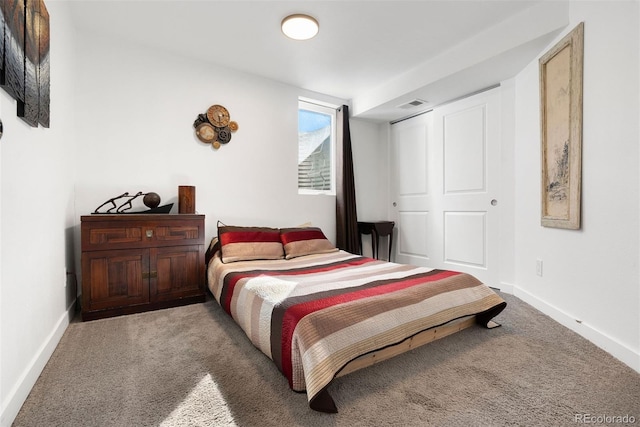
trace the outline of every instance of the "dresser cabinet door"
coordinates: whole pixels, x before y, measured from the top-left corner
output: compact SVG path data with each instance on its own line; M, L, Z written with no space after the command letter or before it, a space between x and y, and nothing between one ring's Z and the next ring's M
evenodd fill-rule
M96 310L128 306L149 303L149 249L135 249L133 250L122 250L86 252L82 254L83 286L82 302L85 310Z
M165 247L151 249L151 265L150 298L152 302L172 300L202 294L202 277L204 273L203 258L201 252L203 246L197 245L187 246Z

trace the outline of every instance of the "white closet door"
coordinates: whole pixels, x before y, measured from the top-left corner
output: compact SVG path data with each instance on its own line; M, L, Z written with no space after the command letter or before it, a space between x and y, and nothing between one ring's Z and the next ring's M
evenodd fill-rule
M398 228L396 250L396 261L471 273L490 286L498 286L498 237L499 215L498 187L500 148L500 101L498 88L439 107L427 114L392 125L392 147L393 159L392 186L395 196L395 216Z
M432 113L431 112L391 125L391 145L392 169L391 173L392 181L391 185L392 191L394 220L396 224L395 261L401 263L428 266L432 255L429 242L432 237L432 214L429 209L432 204L433 178L429 172L428 164L432 159Z

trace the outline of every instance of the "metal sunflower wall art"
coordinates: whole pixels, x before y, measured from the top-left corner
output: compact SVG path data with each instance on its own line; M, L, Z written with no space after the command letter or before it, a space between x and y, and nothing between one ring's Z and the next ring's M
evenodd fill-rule
M230 120L230 115L227 109L221 105L216 104L209 107L206 113L199 114L193 124L196 135L200 141L207 143L211 143L215 149L219 149L222 144L226 144L231 141L232 134L238 130L238 123Z

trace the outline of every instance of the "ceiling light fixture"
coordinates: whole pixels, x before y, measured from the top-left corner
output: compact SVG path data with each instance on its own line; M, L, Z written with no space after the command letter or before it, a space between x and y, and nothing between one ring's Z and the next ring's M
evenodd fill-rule
M295 14L285 17L281 24L282 32L288 37L297 40L307 40L312 38L319 32L319 25L317 20L310 16L302 14Z

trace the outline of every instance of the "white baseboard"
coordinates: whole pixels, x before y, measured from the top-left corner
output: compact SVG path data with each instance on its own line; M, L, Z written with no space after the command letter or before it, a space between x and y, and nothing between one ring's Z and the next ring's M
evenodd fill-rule
M6 399L2 406L2 411L0 415L0 427L10 427L33 387L45 366L49 360L75 313L75 307L76 303L75 299L68 309L63 313L47 338L42 344L20 377L17 383L8 394Z
M512 294L550 317L559 323L580 335L633 369L640 374L640 354L614 338L609 336L586 323L572 316L558 308L542 300L530 293L514 285Z
M514 293L514 285L509 283L501 282L499 286L499 290L502 292L513 295Z

